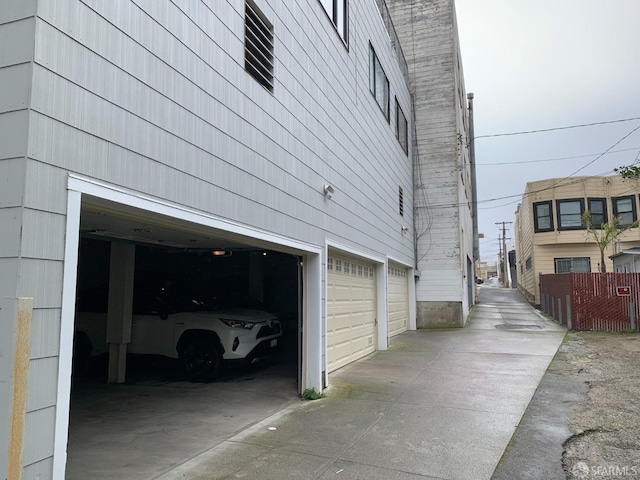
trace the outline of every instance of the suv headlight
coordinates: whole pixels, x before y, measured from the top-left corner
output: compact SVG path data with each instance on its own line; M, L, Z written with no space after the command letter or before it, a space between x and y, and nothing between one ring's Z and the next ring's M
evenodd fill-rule
M251 322L248 322L239 320L220 318L220 320L228 326L234 328L243 328L249 330L253 328L255 324Z

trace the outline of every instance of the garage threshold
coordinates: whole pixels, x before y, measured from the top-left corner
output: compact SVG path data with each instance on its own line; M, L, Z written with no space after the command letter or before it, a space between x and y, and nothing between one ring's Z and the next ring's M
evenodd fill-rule
M290 367L269 364L255 366L243 371L232 371L218 381L206 384L183 381L146 380L133 384L110 385L94 382L75 382L72 395L66 476L67 480L91 479L96 480L119 478L154 479L158 477L232 437L247 428L299 401L295 375L288 371Z

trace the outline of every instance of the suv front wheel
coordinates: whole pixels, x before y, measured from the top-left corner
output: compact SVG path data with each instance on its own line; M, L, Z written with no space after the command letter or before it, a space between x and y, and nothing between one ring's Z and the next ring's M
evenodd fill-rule
M188 341L185 347L180 354L180 357L189 377L192 382L209 382L215 379L221 374L223 365L222 350L220 344L216 339L209 337L197 337Z

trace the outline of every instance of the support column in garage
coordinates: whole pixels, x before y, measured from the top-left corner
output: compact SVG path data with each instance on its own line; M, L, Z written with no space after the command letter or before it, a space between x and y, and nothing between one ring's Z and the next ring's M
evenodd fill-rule
M263 303L264 297L264 256L262 252L251 252L249 260L249 294L250 298Z
M131 342L131 335L133 290L135 263L135 245L113 242L111 246L108 307L106 340L109 345L109 360L108 383L123 383L125 379L127 344Z

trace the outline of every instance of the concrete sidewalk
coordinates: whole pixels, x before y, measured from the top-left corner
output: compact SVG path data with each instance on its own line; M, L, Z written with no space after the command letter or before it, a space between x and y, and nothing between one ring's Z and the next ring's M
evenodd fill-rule
M564 329L538 315L516 290L481 286L480 303L474 307L470 321L464 329L424 330L404 333L394 338L389 350L378 352L329 376L331 385L323 399L297 403L223 442L159 478L164 480L185 479L330 479L394 480L405 479L490 479L500 459L564 336Z

